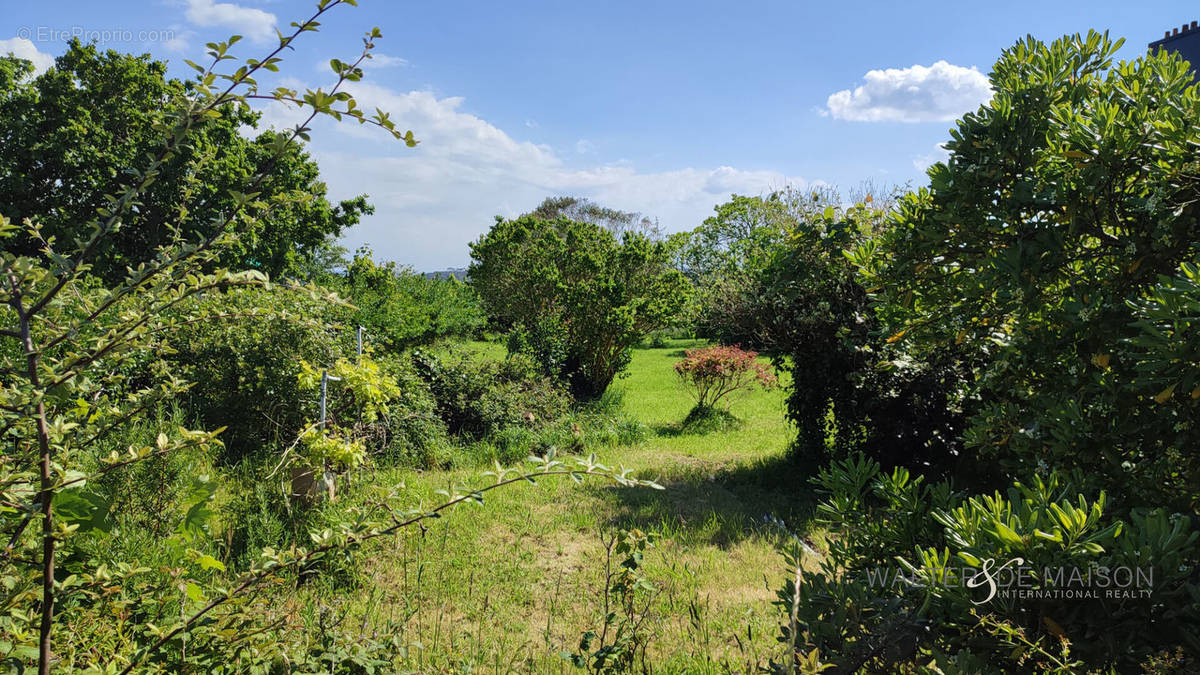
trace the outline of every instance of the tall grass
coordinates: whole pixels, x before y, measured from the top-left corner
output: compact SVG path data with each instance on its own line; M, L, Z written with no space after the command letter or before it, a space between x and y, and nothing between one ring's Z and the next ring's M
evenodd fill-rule
M776 579L775 531L762 523L768 512L803 526L807 511L785 455L791 435L783 417L783 391L752 392L736 405L737 426L694 435L678 431L693 402L677 381L671 367L691 341L670 340L665 347L637 349L627 375L600 401L573 410L562 423L535 435L517 433L464 448L473 455L464 464L523 456L528 446L553 445L567 451L595 451L609 466L623 465L666 486L664 492L555 481L515 489L468 511L452 513L421 532L370 550L358 567L359 585L353 592L325 583L302 588L296 601L305 606L328 606L373 635L388 630L408 647L403 666L421 671L573 672L558 653L577 648L581 632L594 628L604 613L604 540L621 528L636 528L659 536L659 545L646 556L645 573L657 590L647 628L650 633L648 656L658 669L670 672L742 672L776 653L778 616L771 602ZM477 468L462 465L445 471L379 470L372 480L343 497L342 509L369 503L389 486L403 483L410 506L433 503L438 489L479 483ZM474 343L480 358L503 357L496 344Z

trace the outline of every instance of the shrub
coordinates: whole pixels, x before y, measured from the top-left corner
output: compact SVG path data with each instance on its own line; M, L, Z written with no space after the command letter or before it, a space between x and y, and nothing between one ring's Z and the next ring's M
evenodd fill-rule
M527 356L516 354L500 361L476 358L468 354L450 354L441 356L425 351L413 351L412 360L416 372L427 384L436 403L436 411L450 433L471 440L483 439L509 427L542 428L563 416L569 408L569 398L554 382L542 374L534 362Z
M200 300L182 311L208 311L225 320L188 323L170 337L171 352L168 358L182 375L195 383L185 396L187 407L205 426L226 427L220 459L227 464L288 445L319 418L320 373L325 369L340 380L331 382L328 413L331 425L344 427L355 439L366 442L370 455L389 455L406 463L423 466L444 438L427 385L417 377L405 358L372 358L370 351L359 360L341 355L344 349L353 349L353 330L331 322L338 305L314 300L303 293L270 289L237 289Z
M327 467L335 471L343 471L358 467L366 458L366 449L363 442L352 437L342 436L335 431L324 429L314 429L304 433L300 440L301 450L299 454L302 467L311 469Z
M392 351L428 344L446 337L474 337L483 329L485 316L473 288L455 278L432 279L391 262L376 263L369 248L358 249L343 276L330 282L355 306L339 313L347 325L364 327L371 340Z
M652 617L655 613L654 605L660 591L647 577L644 568L645 553L654 547L656 536L637 529L621 531L605 541L604 589L602 605L606 610L597 627L582 634L576 652L561 651L560 656L579 669L595 675L613 675L636 672L651 672L646 653L655 636Z
M645 346L652 349L659 349L666 348L669 344L670 334L664 330L658 330L652 332L644 342Z
M446 453L448 442L446 426L438 413L437 403L428 383L422 378L408 356L397 355L383 359L389 376L396 381L400 393L389 405L389 414L382 425L387 437L376 445L382 448L382 455L384 459L415 467L430 468L444 465L448 459Z
M184 503L196 477L211 474L213 456L219 448L219 443L207 449L193 448L185 452L149 458L124 472L111 472L100 477L87 487L91 494L100 497L99 503L107 504L102 518L109 520L110 524L146 533L153 538L161 538L171 534L181 518L180 505ZM129 448L153 445L159 433L174 433L177 429L186 428L186 415L176 406L149 411L143 418L105 439L92 449L96 457L102 457L112 452L125 453Z
M734 396L745 393L757 386L767 389L777 386L777 379L766 364L759 362L757 352L743 350L737 346L717 346L686 350L684 359L675 364L674 368L680 380L696 399L696 407L702 409L714 408L724 400L726 409L730 408Z
M490 231L471 245L472 263L468 274L493 322L503 327L523 331L527 336L509 344L520 350L525 344L547 372L566 380L575 398L586 399L599 397L628 363L631 349L650 331L666 326L683 306L688 284L678 271L670 269L671 247L638 233L626 232L619 241L611 232L597 225L560 218L550 220L527 216L512 220L499 219Z
M176 373L193 384L184 397L185 406L205 428L224 428L221 461L234 462L256 453L271 452L270 447L291 442L314 416L312 401L300 383L301 363L333 363L339 348L328 323L330 304L313 300L303 293L263 288L249 288L215 293L181 309L181 315L205 311L214 317L208 321L187 323L168 337L168 361L176 367Z
M1187 517L1160 510L1139 510L1122 522L1108 513L1104 492L1092 498L1077 493L1055 475L1012 484L1006 493L971 495L954 491L947 483L931 485L899 466L887 474L878 463L861 456L833 463L813 480L821 495L817 519L830 529L828 554L822 557L795 539L787 546L800 551L791 559L821 557L819 572L798 572L780 596L797 620L784 631L799 652L817 649L824 662L837 664L840 672L897 672L918 663L970 663L970 672L1028 672L1131 671L1141 663L1182 644L1192 655L1200 649L1196 630L1200 623L1200 577L1196 564L1198 534ZM1107 593L1119 569L1143 572L1138 590L1151 590L1151 597ZM1054 593L1090 590L1094 594L1082 599ZM1003 578L998 568L1013 565L1018 570ZM1152 589L1146 589L1146 573L1152 576Z
M982 457L1012 473L1040 462L1063 469L1081 469L1122 504L1172 504L1175 509L1193 508L1198 498L1196 399L1190 399L1198 358L1180 349L1178 367L1151 373L1142 366L1158 357L1141 340L1148 323L1183 330L1191 313L1186 304L1161 303L1153 319L1142 304L1200 254L1200 174L1196 171L1200 97L1191 68L1176 54L1162 49L1127 62L1113 61L1122 42L1094 32L1045 43L1029 37L1003 53L991 72L993 99L958 122L946 147L950 156L929 169L929 187L905 197L883 244L888 250L866 283L879 289L888 320L918 354L951 346L971 354L978 368L970 393L986 403L971 415L964 439ZM1168 333L1181 347L1190 340L1184 331Z
M955 344L922 351L913 349L875 306L859 271L862 259L873 261L883 255L873 237L886 224L886 214L868 203L845 208L830 207L797 225L764 272L761 290L760 321L770 336L776 366L790 369L793 376L787 403L788 415L797 428L795 451L799 457L821 467L832 457L844 458L862 451L889 467L904 466L937 475L959 468L961 431L973 400L966 395L966 383L973 377L967 356Z
M404 464L428 468L433 465L439 446L445 442L445 430L437 414L436 403L427 385L406 358L377 359L366 353L353 359L338 359L327 370L302 361L298 379L306 401L305 409L312 412L301 440L302 449L309 450L312 457L338 457L336 464L344 468L352 468L368 455L385 457ZM326 425L330 433L323 434L312 432L312 425L317 422L322 372L331 376L327 386Z
M740 427L742 423L738 418L727 410L709 407L698 406L692 408L679 426L678 431L685 434L703 435L709 433L729 431Z

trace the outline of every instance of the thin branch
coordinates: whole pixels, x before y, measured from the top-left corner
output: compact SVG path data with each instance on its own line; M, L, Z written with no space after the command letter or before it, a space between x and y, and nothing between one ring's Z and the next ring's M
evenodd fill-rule
M580 470L558 469L535 472L500 481L454 498L429 511L405 520L394 519L392 526L360 536L350 536L343 544L333 543L325 544L291 561L266 568L247 577L244 581L221 597L216 598L199 610L185 619L180 625L168 632L120 671L120 675L131 673L146 658L157 651L175 637L188 629L190 625L211 611L258 584L277 571L306 564L322 554L341 548L358 547L371 540L392 535L401 529L428 519L439 517L440 512L467 501L476 501L483 493L508 485L540 477L556 475L596 475L608 477L619 482L631 482L617 476L598 472L589 468Z
M155 450L149 453L108 465L88 475L65 481L57 485L56 492L71 486L95 479L111 471L159 456L187 448L199 446L211 440L212 436L201 439L190 440L180 445Z
M82 265L91 255L100 241L108 234L127 208L133 197L144 192L148 184L145 178L154 174L172 153L176 138L183 138L186 134L171 134L164 148L152 163L148 171L142 174L142 180L139 185L130 187L117 201L118 206L73 260L70 266L50 290L31 306L29 314L35 314L48 305L77 273ZM239 77L232 78L228 87L205 106L191 112L176 126L176 130L187 131L205 113L231 101L232 92L289 46L299 35L309 29L318 18L346 0L335 0L327 5L318 7L318 11L296 29L291 36L281 40L280 45L264 59L256 63ZM205 74L210 73L220 59L216 59ZM260 183L261 179L255 182L254 187ZM296 138L294 133L290 140ZM232 214L226 223L232 219Z
M32 520L32 519L39 511L35 509L28 510L26 515L14 532L0 557L0 559L7 560L12 556L17 542Z

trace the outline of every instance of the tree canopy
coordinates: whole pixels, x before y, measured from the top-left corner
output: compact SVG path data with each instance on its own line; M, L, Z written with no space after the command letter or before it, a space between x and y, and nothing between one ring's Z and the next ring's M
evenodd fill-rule
M1189 334L1186 306L1197 299L1185 266L1200 255L1200 185L1196 149L1200 141L1200 100L1187 65L1177 55L1161 52L1113 65L1113 56L1122 43L1095 32L1046 44L1030 38L1005 51L993 71L994 100L959 121L947 146L950 159L929 169L930 186L906 197L882 245L892 255L876 258L872 284L881 289L881 307L904 339L929 350L952 344L973 352L982 365L975 380L984 404L964 438L986 456L999 456L1012 469L1038 463L1079 470L1102 482L1147 490L1135 499L1174 498L1192 491L1175 489L1196 484L1197 355L1184 349Z
M561 217L580 222L590 223L606 229L619 239L627 232L640 233L654 239L662 238L662 231L657 220L637 212L627 212L597 204L588 199L570 196L546 197L533 211L528 214L542 219L553 219Z
M28 218L40 223L45 234L67 244L88 236L89 229L117 185L130 181L130 170L146 166L161 143L167 103L191 92L193 84L166 77L166 64L149 58L102 50L75 40L49 71L34 78L28 61L0 56L0 210L16 223ZM244 135L258 124L259 115L243 102L234 102L188 138L188 142L165 166L94 259L92 271L112 283L122 279L126 269L151 260L157 248L172 243L171 223L188 235L206 236L236 208L234 192L264 164L268 169L257 190L263 203L280 194L294 198L273 201L271 208L253 207L238 217L248 225L245 234L212 264L237 269L254 269L276 276L294 274L371 209L364 196L330 204L315 161L297 144L277 154L272 134ZM22 254L36 254L41 245L26 238L9 244Z
M652 241L644 235L626 232L620 240L602 226L561 217L549 220L530 215L513 220L498 219L492 229L471 246L472 263L468 274L493 322L517 329L517 348L534 352L548 370L567 379L576 397L587 398L601 395L629 360L629 350L648 332L666 324L684 304L686 282L679 272L670 268L671 251L665 243Z

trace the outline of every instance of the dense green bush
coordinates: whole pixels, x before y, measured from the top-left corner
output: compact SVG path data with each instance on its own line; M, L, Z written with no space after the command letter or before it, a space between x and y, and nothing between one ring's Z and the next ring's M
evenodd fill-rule
M302 394L310 401L319 400L322 373L328 372L330 379L327 384L326 430L312 428L319 412L308 418L307 431L300 440L301 449L297 457L310 466L329 465L325 460L337 458L334 463L345 469L354 468L371 456L384 458L394 463L429 468L438 463L446 438L446 430L437 413L436 403L429 387L405 355L391 355L376 360L370 350L362 355L341 359L323 366L302 362L298 378Z
M871 241L886 224L888 214L866 203L844 209L831 206L796 225L760 276L755 320L768 337L777 367L791 369L793 376L787 402L789 418L797 425L796 452L800 458L818 467L831 457L843 457L861 450L888 466L904 466L930 473L950 472L958 463L963 414L970 403L963 394L963 382L971 377L968 363L953 347L917 355L907 348L878 316L849 251L858 249L858 255L877 255Z
M883 295L879 306L919 355L951 347L970 352L978 369L972 386L982 403L962 435L970 449L1014 474L1037 464L1081 469L1123 505L1169 504L1191 509L1197 500L1197 400L1192 397L1199 361L1190 332L1187 281L1179 267L1200 258L1200 186L1196 149L1200 139L1200 97L1187 64L1166 50L1113 64L1120 43L1096 33L1065 37L1050 44L1027 38L1005 52L990 75L995 93L991 102L959 121L947 146L950 159L929 169L930 187L906 197L882 245L889 253L863 269Z
M438 412L438 403L429 385L421 376L419 371L405 354L383 359L387 376L397 383L398 396L390 402L388 414L378 426L385 436L377 443L384 461L427 469L445 463L445 447L448 441L446 427Z
M569 399L561 388L543 374L529 357L517 354L503 360L481 359L470 354L452 353L439 355L432 352L418 350L413 353L412 360L418 374L426 382L436 401L437 412L451 434L471 440L480 440L511 427L538 429L553 423L568 412Z
M198 478L214 474L213 458L220 450L219 444L205 448L194 448L187 452L150 458L123 472L109 472L87 486L84 494L98 496L97 504L104 504L102 512L95 515L107 522L105 526L148 535L151 541L163 538L175 532L187 509L182 506L187 503ZM170 433L187 426L185 416L178 406L168 409L161 408L148 411L137 421L109 437L92 449L96 459L115 451L123 454L130 447L153 445L158 433Z
M625 232L620 240L602 226L560 218L549 220L526 216L513 220L499 219L489 232L471 245L472 262L469 272L472 286L477 290L491 319L499 326L520 331L512 346L537 357L546 372L565 379L576 398L585 399L599 397L629 361L631 348L649 332L666 325L684 305L687 285L680 272L670 269L671 247L638 233Z
M370 248L358 250L342 276L331 279L330 284L346 297L353 307L338 313L348 326L363 326L371 340L392 351L428 344L445 337L474 337L483 329L485 317L473 289L456 278L440 279L429 278L391 262L377 263L372 259Z
M822 496L817 517L830 529L829 550L815 573L805 573L781 593L781 600L797 612L797 623L788 629L802 652L818 648L822 661L838 665L839 672L895 672L933 662L942 667L968 664L968 672L1073 672L1115 669L1125 673L1182 644L1190 653L1187 670L1200 652L1200 571L1195 564L1199 536L1189 518L1159 510L1139 510L1123 521L1108 513L1104 493L1088 499L1054 476L1015 484L1005 493L970 495L953 490L946 482L933 485L899 467L887 474L874 462L861 457L835 462L813 480ZM800 557L820 556L811 550Z
M253 454L274 452L280 443L288 445L315 415L316 398L300 386L301 363L333 364L339 352L335 329L328 324L329 305L298 293L268 289L239 289L215 293L182 311L208 311L216 318L207 321L187 324L171 335L169 360L181 376L194 384L185 397L185 408L206 428L224 427L222 461L232 462Z
M169 360L177 366L177 373L195 383L185 396L185 408L206 427L224 427L221 461L234 462L255 454L273 454L290 445L319 415L319 382L322 369L343 379L330 384L328 414L331 425L345 426L370 454L409 465L429 466L446 440L429 388L402 354L371 359L370 351L361 364L354 361L354 330L336 322L336 314L346 309L290 290L242 289L217 294L200 301L200 307L222 319L189 324L171 336Z
M437 413L447 429L454 444L447 458L451 461L468 465L517 462L531 455L544 455L552 451L583 453L607 446L636 444L648 436L648 427L621 412L619 391L610 390L597 400L574 403L560 383L545 376L532 358L515 353L500 361L444 347L437 351L417 350L411 355L414 366L436 399Z

